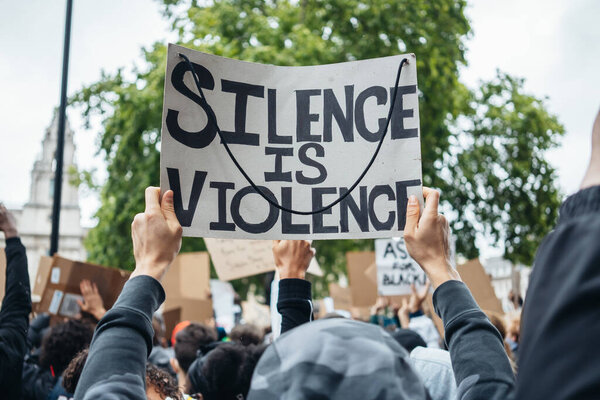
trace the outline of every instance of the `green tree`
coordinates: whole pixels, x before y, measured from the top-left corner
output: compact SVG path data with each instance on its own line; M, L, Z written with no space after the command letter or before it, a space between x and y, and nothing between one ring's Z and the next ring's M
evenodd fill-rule
M479 256L475 244L476 234L483 235L490 242L503 245L505 258L515 263L531 264L541 240L552 228L557 219L561 196L555 184L556 176L555 171L545 158L546 152L557 145L557 140L564 134L564 129L555 116L547 112L543 101L523 91L523 80L498 72L495 80L483 83L469 98L467 111L457 124L462 128L454 137L455 143L444 156L441 176L446 177L444 196L447 207L457 213L451 224L457 238L457 249L468 258Z
M171 20L181 45L219 55L249 61L282 65L303 65L331 63L411 52L417 54L424 184L442 189L445 199L457 216L453 226L459 238L458 251L469 256L475 255L474 238L477 233L493 231L498 239L503 235L520 235L524 225L501 227L500 222L515 222L511 217L527 204L535 208L538 204L530 202L531 189L522 182L521 197L511 196L513 210L508 213L497 208L500 198L488 208L481 208L476 197L461 190L461 186L470 182L484 182L496 172L494 168L469 164L469 150L452 145L459 136L477 137L486 123L475 110L477 103L484 109L488 100L482 93L471 95L458 80L458 68L465 64L464 43L471 30L464 13L466 0L374 0L367 2L355 0L217 0L200 6L197 1L163 0L165 16ZM132 267L130 224L134 215L143 209L143 187L159 184L159 153L166 46L157 42L152 48L144 50L145 64L141 70L135 70L133 79L125 79L122 71L102 77L98 82L82 89L73 101L83 106L85 116L99 115L102 120L100 150L108 164L108 180L101 190L101 206L97 213L98 225L90 231L86 244L93 262L125 268ZM371 249L374 243L369 240L315 242L319 260L328 275L315 286L319 291L345 271L345 251ZM515 107L525 102L538 111L540 120L548 117L540 102L518 93L520 86L516 85L515 92L520 102L513 100ZM500 107L498 113L507 118L503 127L517 135L524 122L516 120L521 113L506 114ZM514 236L506 252L515 255L513 259L530 260ZM558 197L551 181L552 169L544 163L545 168L529 172L547 174L546 186L553 188L545 196ZM183 251L205 249L201 239L184 239ZM560 126L547 135L551 140L540 139L540 151L548 148ZM542 223L532 235L531 244L539 242L539 232L546 230L548 225ZM473 128L462 132L458 127L462 118L472 122ZM236 286L246 287L257 280L247 279ZM528 129L529 136L537 138L540 130ZM510 175L505 179L518 187L518 181ZM532 156L543 163L543 154L537 153ZM501 131L488 131L488 136L500 135ZM473 150L484 151L483 146L473 145ZM491 213L482 219L481 213Z

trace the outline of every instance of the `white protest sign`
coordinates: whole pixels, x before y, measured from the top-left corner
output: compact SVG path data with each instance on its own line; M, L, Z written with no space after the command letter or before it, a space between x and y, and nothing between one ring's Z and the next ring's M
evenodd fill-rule
M427 278L426 275L420 267L409 255L403 238L392 238L390 239L381 239L375 240L375 247L377 271L377 285L379 294L385 296L411 294L411 284L415 284L417 290L425 286Z
M273 271L276 267L274 261L272 250L272 241L268 240L240 240L224 239L204 238L204 240L216 271L220 280L228 281L267 272ZM317 276L322 276L323 272L315 258L313 258L308 268L307 272Z
M162 125L161 160L161 189L174 191L175 210L186 236L255 239L306 239L390 237L403 231L408 196L415 193L422 204L420 141L416 57L411 54L319 66L285 67L244 62L202 53L171 44L168 50ZM404 57L408 60L402 71L390 124L378 155L367 173L351 194L330 209L313 215L299 215L281 210L261 197L237 168L228 154L209 115L207 103L212 108L225 141L241 167L270 200L284 207L307 212L320 209L344 195L366 169L384 132L398 69ZM189 56L205 97L201 98L188 65L179 54Z

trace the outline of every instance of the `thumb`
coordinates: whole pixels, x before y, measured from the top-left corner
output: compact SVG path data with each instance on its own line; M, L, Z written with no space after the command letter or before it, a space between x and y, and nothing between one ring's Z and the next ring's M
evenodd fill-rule
M411 195L408 200L407 206L405 228L404 226L404 231L410 234L415 233L418 225L419 216L420 212L420 206L417 199L415 195Z
M175 213L174 204L174 199L173 201L174 194L172 190L167 190L164 194L162 198L161 205L161 210L165 219L169 222L175 222L179 224Z

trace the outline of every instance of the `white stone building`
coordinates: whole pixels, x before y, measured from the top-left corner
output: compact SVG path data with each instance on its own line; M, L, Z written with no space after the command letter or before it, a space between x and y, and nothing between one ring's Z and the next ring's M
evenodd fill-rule
M17 220L17 227L22 241L27 251L30 280L33 285L41 256L49 253L53 201L55 161L54 157L57 144L58 114L55 112L52 122L46 130L42 143L42 151L35 161L31 174L30 198L22 209L11 209ZM60 217L59 242L59 254L67 258L82 261L86 259L86 252L83 245L86 230L81 227L78 188L69 184L68 172L71 166L75 166L74 154L75 150L72 130L67 122L65 130L64 161L62 193L62 205ZM3 237L0 241L0 247L4 247Z

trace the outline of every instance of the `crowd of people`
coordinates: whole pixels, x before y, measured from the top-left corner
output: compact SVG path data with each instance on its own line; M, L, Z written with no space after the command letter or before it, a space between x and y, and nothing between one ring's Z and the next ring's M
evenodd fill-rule
M0 399L177 399L192 398L208 400L331 399L600 399L600 374L597 339L600 335L600 248L596 241L600 232L600 113L595 121L592 136L592 158L579 192L568 198L561 207L559 221L538 250L525 302L515 298L514 305L523 306L522 318L505 321L497 315L480 309L450 261L448 222L438 211L440 192L424 187L425 206L422 210L415 196L408 198L404 236L409 254L425 270L433 287L433 307L443 322L443 336L439 334L423 307L426 294L413 289L412 295L399 305L391 305L382 298L372 307L370 321L353 320L335 312L315 321L310 282L304 276L315 251L307 240L273 242L273 256L280 276L277 309L281 316L281 335L276 338L251 324L240 324L228 332L213 325L192 321L180 321L172 332L168 332L158 310L166 296L160 281L180 250L182 229L174 213L172 190L161 195L159 188L146 188L146 210L135 217L131 228L136 266L115 304L106 311L94 282L82 281L79 317L58 321L43 313L31 318L32 305L26 255L10 211L0 204L0 229L6 238L6 289L0 312Z

